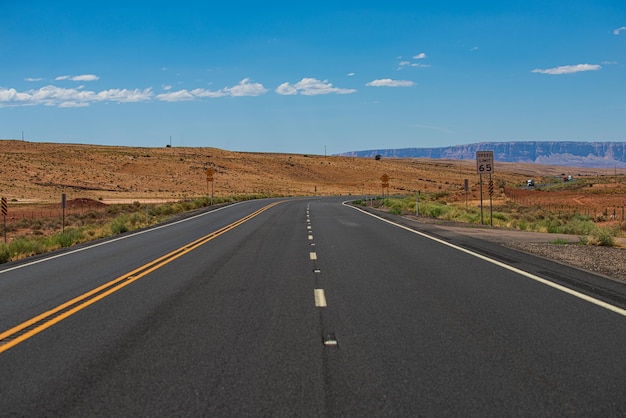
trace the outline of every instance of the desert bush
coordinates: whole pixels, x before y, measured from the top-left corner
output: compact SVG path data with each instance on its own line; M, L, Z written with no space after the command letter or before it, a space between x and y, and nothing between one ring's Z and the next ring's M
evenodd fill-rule
M569 218L559 229L559 233L563 233L577 235L587 235L591 234L596 227L594 223L587 217L580 215Z
M424 214L431 217L436 218L442 217L443 214L448 211L447 206L437 202L430 202L420 206L420 214L423 211Z
M11 241L8 245L9 251L12 257L23 256L28 256L33 255L40 254L46 251L46 248L41 238L18 237Z
M598 245L603 246L611 247L615 245L615 236L616 232L613 228L607 227L598 227L593 230L591 234L593 238L593 242Z
M62 232L53 236L49 239L51 247L55 247L57 246L63 248L71 246L77 243L81 242L84 236L83 232L77 228L69 228Z
M529 226L527 221L524 219L519 219L516 223L516 227L520 230L524 231L528 229Z
M441 191L439 192L435 192L428 195L428 199L433 200L439 200L445 198L449 196L449 192L445 191Z
M5 244L0 244L0 264L8 262L11 258L9 247Z
M136 228L139 224L140 226L142 222L145 218L145 215L143 215L137 212L134 212L128 216L128 221L133 228Z
M496 220L500 221L504 223L508 222L510 221L510 217L507 215L501 212L496 212L495 210L492 214L493 219Z
M127 225L127 216L123 215L116 217L111 223L110 228L112 234L115 235L121 234L127 232L129 229Z

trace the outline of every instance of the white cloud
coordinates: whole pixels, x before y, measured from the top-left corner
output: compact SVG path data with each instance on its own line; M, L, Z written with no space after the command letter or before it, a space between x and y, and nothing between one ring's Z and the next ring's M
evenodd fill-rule
M183 90L159 94L156 97L157 100L171 102L185 101L189 101L194 99L194 95L184 88Z
M398 65L399 65L397 69L398 70L400 70L406 67L410 67L417 68L422 67L420 68L430 67L430 65L428 64L424 64L416 63L408 61L400 61Z
M258 83L250 83L250 78L244 78L237 86L224 88L223 90L226 94L234 97L249 96L259 96L265 94L268 90L264 88L262 84Z
M475 46L470 49L471 52L475 52L475 51L479 50L479 47L477 46Z
M408 87L416 85L413 81L405 80L380 79L379 79L370 82L366 84L366 86L377 87Z
M64 102L59 104L59 107L64 108L69 108L88 107L89 105L89 103L85 102Z
M0 88L0 107L29 106L38 105L64 107L84 107L96 102L109 102L120 103L143 102L155 99L161 101L171 102L188 101L203 98L215 98L227 96L237 97L248 96L258 96L264 94L268 91L262 84L250 82L250 79L246 78L234 86L225 88L215 91L199 88L191 90L184 89L176 91L171 91L172 86L163 86L165 92L157 95L154 94L151 88L141 89L111 89L99 91L85 90L83 85L73 88L66 88L50 85L21 92L14 89ZM80 76L58 76L59 80L76 80L86 81L97 80L98 76L90 75Z
M106 90L99 92L62 88L53 85L49 85L38 89L29 90L25 92L18 92L14 89L0 89L0 107L15 106L38 105L65 107L83 107L88 105L93 102L136 102L150 100L153 96L150 88L144 90L136 89L132 90L124 89L116 89Z
M275 90L276 93L282 95L297 95L298 93L298 89L287 82L285 82L278 86Z
M192 90L191 92L195 97L202 98L208 97L209 98L215 98L222 97L227 95L223 90L215 91L206 90L206 89L197 88L197 89Z
M92 74L84 74L86 75L82 75L71 77L72 82L73 81L95 81L99 80L100 77L96 75Z
M413 59L424 59L426 58L426 54L423 52L418 54L414 56L413 55Z
M298 94L305 95L343 94L351 94L356 92L356 89L350 89L333 87L333 85L326 80L322 81L314 78L303 78L302 80L293 85L287 82L280 85L275 91L277 93L283 95L294 95Z
M25 78L25 81L31 82L35 82L40 81L43 79L41 78L37 78L27 77L29 78Z
M28 93L18 92L14 89L6 89L0 88L0 105L3 103L19 103L24 102L29 100L30 96Z
M562 66L546 69L535 69L530 72L537 73L555 75L567 74L579 72L592 71L600 70L602 66L594 64L580 64L576 65L570 65Z
M73 76L67 75L59 76L55 78L55 81L71 80L72 81L94 81L99 80L100 77L96 75L90 74L85 74L83 75Z
M347 76L351 77L356 75L355 74L354 72L349 72L351 73L347 73Z
M151 99L153 95L151 88L148 88L143 90L137 89L130 90L126 89L113 89L105 90L100 92L96 95L98 101L104 101L121 102L125 103L146 101Z
M162 88L167 91L171 90L174 87L170 85L163 85Z
M266 93L268 90L264 88L262 84L258 83L250 83L250 78L245 78L237 85L233 87L228 87L215 91L199 88L189 91L185 89L172 92L163 93L156 96L156 100L172 102L185 101L193 100L197 98L217 98L227 96L237 97L250 96L258 96Z
M626 31L626 26L623 26L618 28L614 30L613 29L613 34L615 35L619 35L621 31Z

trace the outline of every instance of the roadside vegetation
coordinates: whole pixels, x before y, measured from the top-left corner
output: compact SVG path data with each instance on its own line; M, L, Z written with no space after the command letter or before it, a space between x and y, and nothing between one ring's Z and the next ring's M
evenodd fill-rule
M539 206L524 206L511 201L506 202L493 205L493 211L491 215L488 202L483 207L483 220L484 224L502 228L525 231L571 234L579 236L580 244L588 244L604 246L614 246L616 237L623 236L626 229L626 222L614 221L610 222L605 215L594 217L577 212L555 211L547 210ZM481 224L480 208L475 206L467 206L463 203L453 202L448 202L449 196L447 192L437 192L428 194L423 194L419 197L418 212L417 216L438 219L442 221L458 222L477 225ZM356 200L354 204L382 208L390 213L398 215L416 215L416 200L415 196L367 200Z
M153 205L147 205L137 202L125 205L110 205L103 211L89 211L83 214L70 215L66 218L64 227L60 218L54 218L22 219L17 223L6 226L8 235L13 235L12 239L6 243L0 243L0 263L11 261L68 247L85 242L113 236L151 226L166 221L176 215L189 212L211 206L210 198L206 197L193 200ZM268 196L252 195L244 195L225 198L213 198L213 205L217 205ZM27 235L19 235L19 230L27 230L31 232Z
M105 238L151 226L166 221L174 216L211 206L211 200L207 197L155 205L147 205L136 202L132 204L107 206L105 210L95 210L67 216L64 226L60 218L49 218L23 219L6 227L10 240L6 243L0 243L0 264L98 239ZM483 208L483 222L497 227L518 230L579 235L579 244L586 245L614 246L616 237L623 236L626 229L626 222L608 222L606 214L594 217L576 212L550 211L537 205L527 206L508 200L503 203L494 204L491 215L487 203ZM446 190L420 194L418 216L448 221L477 225L481 224L480 208L460 202ZM416 200L414 195L405 197L377 198L370 200L356 200L354 204L377 207L398 215L415 215ZM266 197L271 197L266 194L246 195L213 198L213 205ZM29 231L23 235L19 231ZM562 244L556 239L554 244Z

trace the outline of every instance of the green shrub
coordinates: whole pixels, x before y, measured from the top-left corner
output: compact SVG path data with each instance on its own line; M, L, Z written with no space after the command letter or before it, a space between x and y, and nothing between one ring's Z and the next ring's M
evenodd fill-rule
M565 239L562 238L558 238L550 242L550 244L557 245L564 245L569 243L569 241Z
M0 264L5 263L9 261L11 257L9 247L5 244L0 244Z
M8 246L11 256L16 256L20 255L27 256L44 253L47 250L41 238L35 238L19 237L10 242Z
M126 216L120 216L113 220L113 221L110 226L112 235L116 235L121 234L126 232L130 229L128 229Z
M59 246L62 248L68 247L80 242L84 237L83 233L80 229L76 228L68 228L63 232L55 235L50 238L50 244L53 246Z
M577 235L590 235L596 227L594 223L589 219L585 220L584 218L578 217L574 217L568 221L563 225L559 228L559 232L568 234Z
M136 212L134 213L132 213L129 217L129 221L132 227L135 228L136 228L138 224L142 224L141 223L145 218L145 214L143 217L141 213Z
M511 219L507 215L501 212L493 212L492 216L494 220L495 219L503 222L507 222Z
M595 241L598 245L603 246L611 247L615 245L615 233L614 229L607 227L597 227L591 234Z

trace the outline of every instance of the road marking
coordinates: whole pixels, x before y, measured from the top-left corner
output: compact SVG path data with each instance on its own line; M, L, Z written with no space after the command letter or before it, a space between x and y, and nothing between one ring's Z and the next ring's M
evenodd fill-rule
M324 346L330 347L334 347L338 346L338 342L336 338L334 333L330 333L326 335L324 339Z
M314 289L314 293L315 305L317 307L327 307L327 304L325 294L323 289Z
M307 229L310 230L311 230L311 225L307 225Z
M618 314L626 317L626 310L590 296L572 289L566 287L530 273L506 264L483 255L421 232L370 213L359 208L347 204L344 201L342 204L353 209L400 228L423 237L455 249L515 273L578 298Z
M317 260L317 256L315 252L310 252L310 260Z
M89 306L121 289L182 256L246 222L274 206L285 201L279 201L268 205L226 226L203 237L185 245L138 268L56 307L32 318L0 334L0 354L24 341L47 329Z
M308 239L311 240L313 240L313 235L308 235Z

